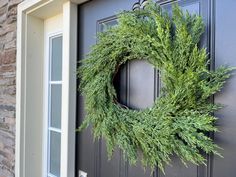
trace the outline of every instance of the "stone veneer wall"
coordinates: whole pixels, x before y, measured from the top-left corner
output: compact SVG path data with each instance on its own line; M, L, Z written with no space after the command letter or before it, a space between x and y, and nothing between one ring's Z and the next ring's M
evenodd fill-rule
M14 177L15 157L15 114L16 92L16 28L17 4L23 0L0 0L0 177Z

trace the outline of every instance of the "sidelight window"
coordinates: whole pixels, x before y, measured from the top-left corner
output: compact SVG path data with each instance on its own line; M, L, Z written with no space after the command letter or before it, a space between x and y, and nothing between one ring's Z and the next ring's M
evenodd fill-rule
M49 72L48 81L49 79L48 86L48 117L47 140L48 144L47 151L47 173L48 177L60 177L61 157L61 116L62 94L62 38L61 34L56 36L49 37Z

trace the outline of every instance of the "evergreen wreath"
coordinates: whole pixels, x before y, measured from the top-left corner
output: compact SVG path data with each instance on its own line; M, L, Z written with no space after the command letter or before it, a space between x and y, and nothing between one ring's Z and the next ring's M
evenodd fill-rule
M210 153L220 155L218 152L219 148L206 133L211 132L216 132L217 128L214 124L217 119L212 113L219 109L221 105L213 104L210 98L218 91L222 88L232 69L224 66L220 67L214 71L209 71L209 59L205 48L200 49L198 45L202 34L204 31L204 24L202 18L197 15L191 15L187 12L183 12L177 5L173 9L172 17L157 5L150 1L143 10L123 12L118 15L119 23L116 27L112 28L105 32L99 34L98 39L98 43L93 46L92 50L85 60L82 60L82 64L78 70L80 81L80 89L85 98L86 118L79 129L80 131L87 127L91 124L95 138L105 138L109 157L111 157L114 149L117 146L121 149L131 164L135 164L138 159L138 153L142 155L142 163L144 167L151 167L153 170L157 165L164 173L164 166L171 163L170 155L176 154L184 164L191 162L198 165L205 164L206 159L201 152ZM155 102L152 108L147 108L143 110L133 110L125 108L117 102L117 96L113 84L113 79L119 67L128 61L137 59L141 59L146 60L161 72L161 77L163 85L160 96Z

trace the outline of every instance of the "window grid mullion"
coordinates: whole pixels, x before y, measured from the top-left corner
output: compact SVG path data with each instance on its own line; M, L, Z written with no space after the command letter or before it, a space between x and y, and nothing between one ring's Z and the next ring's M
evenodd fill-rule
M49 84L54 85L52 84L57 85L63 84L62 83L61 79L60 81L49 81Z
M48 130L51 131L56 132L61 134L61 129L56 128L52 127L49 127Z

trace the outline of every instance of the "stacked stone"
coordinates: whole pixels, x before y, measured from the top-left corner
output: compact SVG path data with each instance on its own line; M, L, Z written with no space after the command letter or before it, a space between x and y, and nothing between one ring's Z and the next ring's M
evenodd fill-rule
M15 114L16 92L16 29L17 7L18 3L22 0L0 0L0 177L14 177L15 151Z

